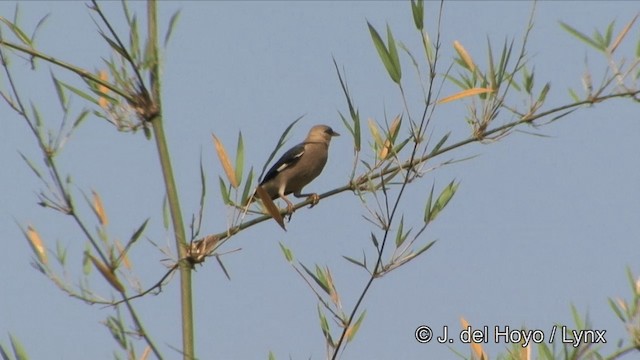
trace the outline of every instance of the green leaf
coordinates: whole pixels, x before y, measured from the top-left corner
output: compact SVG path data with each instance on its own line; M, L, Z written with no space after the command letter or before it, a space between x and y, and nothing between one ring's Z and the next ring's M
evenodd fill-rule
M173 32L173 30L179 19L180 18L181 10L177 10L179 11L174 12L170 19L167 31L164 40L164 46L166 47L171 36Z
M572 316L576 325L577 330L581 330L585 329L585 324L583 320L578 312L577 308L572 303L571 308Z
M553 360L557 358L552 354L552 353L548 346L544 343L539 343L537 349L541 360Z
M28 360L29 358L24 348L17 338L10 334L10 339L14 354L15 354L16 360Z
M396 243L396 248L400 247L406 238L406 236L403 236L404 216L402 216L401 219L399 227L396 234L395 245Z
M268 360L276 360L276 358L272 351L269 351L268 358Z
M609 305L616 315L623 323L627 321L626 317L624 315L616 303L610 298L608 300Z
M348 261L354 264L364 268L366 269L366 266L361 262L350 257L346 256L343 255L342 257Z
M397 47L390 28L388 24L387 25L388 49L393 65L395 72L397 75L397 79L391 78L398 84L400 84L401 74L401 67L397 50Z
M573 36L600 51L604 51L605 49L598 43L583 33L574 28L567 24L561 21L560 25L562 28Z
M615 20L608 25L605 35L604 40L604 45L608 48L611 43L612 39L614 24L615 24Z
M229 191L226 186L223 179L219 175L219 180L220 192L223 199L223 201L226 205L230 205L231 204Z
M67 250L67 249L63 247L62 243L60 241L56 241L56 257L60 264L64 266L66 262Z
M87 243L85 247L85 251L83 253L83 258L82 262L83 268L83 273L86 277L87 276L91 273L92 265L90 257L90 253L91 249L89 245L89 243Z
M436 240L433 240L424 246L414 253L414 258L420 255L432 247L436 242Z
M139 37L137 16L135 15L128 21L129 27L129 52L133 61L137 63L139 61L141 54ZM123 7L127 7L124 4Z
M457 189L459 184L456 184L455 181L452 181L443 189L438 198L428 212L425 212L425 222L430 222L434 220L442 210L443 210L454 195ZM432 198L432 194L431 193L427 204L431 203Z
M290 263L292 262L294 258L293 255L292 251L284 245L283 244L282 242L279 242L280 247L284 255L286 260Z
M375 236L372 231L371 235L371 239L373 243L376 248L379 248L379 243L376 236Z
M88 110L84 109L83 109L74 122L72 126L72 129L75 129L86 119L90 112Z
M132 235L129 240L125 248L125 249L129 247L130 247L130 245L136 242L142 234L145 229L150 218L147 218Z
M411 0L412 16L413 14L414 23L417 29L421 31L423 30L423 26L424 26L423 22L424 14L424 4L423 0L419 0L417 1Z
M303 118L304 115L299 117L290 124L281 135L276 146L269 156L262 169L260 176L261 180L263 177L267 167L274 157L280 148L283 146L285 139L289 132L296 123Z
M327 342L333 346L334 346L332 337L331 335L329 326L326 317L322 311L322 310L319 304L318 307L318 313L323 334Z
M425 208L424 221L425 223L429 223L431 220L432 202L435 184L435 182L432 186L429 196L427 200Z
M239 132L237 147L236 159L235 164L235 176L238 182L241 182L242 180L244 161L244 148L242 134L243 133Z
M30 168L35 174L39 179L43 179L42 175L40 171L35 164L30 161L22 152L18 152L21 157L27 164Z
M52 71L50 71L50 74L55 87L59 102L64 112L65 111L66 113L68 102L62 86L55 76L54 75Z
M523 78L524 76L523 82L523 86L527 94L531 94L534 83L534 72L533 70L530 74L528 71L526 67L524 67L523 70Z
M38 131L42 126L42 119L38 110L34 103L31 103L32 112L34 117L36 128L38 128Z
M2 344L0 344L0 356L2 360L12 360L12 359L9 355L9 354Z
M117 43L109 38L107 35L100 31L99 33L112 49L118 53L122 58L127 59L129 58L126 49L124 49Z
M328 294L330 294L331 290L326 281L326 279L322 279L317 275L310 271L304 264L300 263L300 264L305 271L318 285L321 288ZM321 270L316 264L316 272L320 275L322 275Z
M359 113L353 104L352 100L349 93L347 85L342 76L337 65L335 58L333 58L334 65L336 69L341 87L346 98L351 118L354 124L353 127L347 125L347 127L351 132L354 138L354 148L357 153L361 150L361 139L360 122ZM341 114L341 117L346 126L346 121Z
M572 88L568 89L570 97L571 97L574 102L579 102L580 100L579 96L577 94Z
M550 83L546 83L542 90L541 91L537 101L541 103L545 101L547 95L549 90L550 90Z
M357 320L351 327L347 333L347 342L350 342L355 336L360 326L366 315L366 309L358 318Z
M77 95L92 103L96 105L99 105L98 100L92 97L88 94L70 85L60 82L63 86Z
M432 150L429 155L429 156L433 156L439 152L440 148L444 145L451 133L452 132L447 132L439 141Z
M1 16L0 17L0 21L4 22L22 43L30 47L33 47L33 45L30 38L16 25L5 18Z
M241 200L241 204L247 204L248 199L252 187L253 179L253 167L251 167L249 173L248 177L245 182L244 190L243 191Z
M376 29L368 22L367 23L368 27L375 47L383 64L392 80L398 84L400 83L400 79L401 75L399 70L396 66L397 60L397 51L395 47L395 42L392 43L393 38L390 31L389 27L387 26L389 42L389 48L388 50ZM393 51L396 54L392 54Z

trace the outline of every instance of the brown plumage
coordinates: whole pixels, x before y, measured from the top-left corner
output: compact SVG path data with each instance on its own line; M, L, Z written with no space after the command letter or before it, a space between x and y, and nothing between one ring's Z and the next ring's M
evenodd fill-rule
M281 158L271 167L262 180L259 185L266 191L273 200L279 197L287 203L288 212L291 213L294 205L287 199L286 195L293 193L297 198L311 196L314 200L314 206L318 199L318 195L314 193L304 194L301 193L302 189L321 173L327 161L328 155L328 148L332 137L340 135L330 127L325 125L317 125L312 127L304 141L285 152Z

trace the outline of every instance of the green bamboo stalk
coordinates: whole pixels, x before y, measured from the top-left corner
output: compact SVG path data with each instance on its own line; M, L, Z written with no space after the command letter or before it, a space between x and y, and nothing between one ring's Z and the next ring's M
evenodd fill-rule
M161 99L161 88L159 62L159 51L157 31L157 0L148 0L147 4L148 20L148 29L149 43L151 44L154 61L151 67L150 78L151 95L158 111L156 116L150 120L154 133L164 179L171 216L173 225L177 251L180 259L184 259L187 254L187 247L181 210L166 140L162 122ZM182 350L184 360L195 360L194 341L191 270L190 264L182 260L179 267L180 277L182 337L183 346Z

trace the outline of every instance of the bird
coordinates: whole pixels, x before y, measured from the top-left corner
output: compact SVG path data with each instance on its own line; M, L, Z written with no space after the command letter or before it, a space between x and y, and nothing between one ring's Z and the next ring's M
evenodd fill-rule
M285 196L292 193L296 198L308 197L312 199L312 207L318 203L319 197L316 193L302 194L302 189L318 176L322 171L327 161L329 144L332 138L341 135L326 125L315 125L310 130L304 141L285 152L282 156L268 171L259 184L273 200L281 197L287 204L287 212L290 216L293 211L293 203Z

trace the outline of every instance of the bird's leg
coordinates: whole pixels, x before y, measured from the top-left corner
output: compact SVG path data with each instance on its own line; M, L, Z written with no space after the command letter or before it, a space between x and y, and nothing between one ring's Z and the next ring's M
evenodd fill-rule
M286 196L282 195L279 197L284 200L287 204L287 211L286 215L288 215L288 221L292 220L291 219L291 217L294 211L293 206L294 208L294 204L288 200Z
M294 196L299 197L297 198L307 197L307 199L311 199L312 202L309 208L311 208L318 204L320 199L318 194L316 193L304 194L298 193L294 193Z

